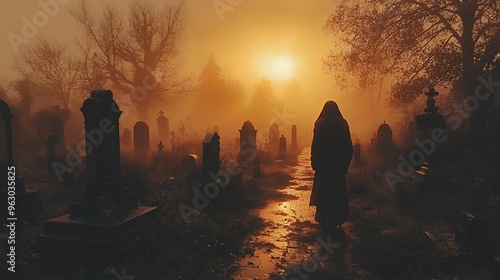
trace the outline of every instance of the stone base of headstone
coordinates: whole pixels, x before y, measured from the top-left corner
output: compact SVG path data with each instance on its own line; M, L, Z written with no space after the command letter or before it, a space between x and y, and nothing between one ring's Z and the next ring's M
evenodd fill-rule
M137 208L138 202L138 198L136 194L132 193L127 193L123 194L117 195L104 201L99 201L87 202L83 201L79 202L76 202L71 205L70 214L71 218L84 218L97 217L109 215L121 215L128 212L132 211Z
M111 248L139 235L139 233L151 230L150 224L156 220L157 216L157 207L151 207L141 206L125 215L105 216L89 218L73 218L68 214L44 221L44 234L39 237L39 241L42 246L49 248L54 245L69 246L89 246L100 249Z

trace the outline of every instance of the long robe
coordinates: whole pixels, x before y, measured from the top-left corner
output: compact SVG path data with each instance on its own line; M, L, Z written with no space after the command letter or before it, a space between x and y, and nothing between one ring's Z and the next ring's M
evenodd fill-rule
M315 124L314 133L311 151L311 163L315 172L313 187L311 195L310 205L316 206L316 214L315 219L318 223L329 226L339 226L344 222L349 214L349 205L345 179L346 174L353 155L352 143L350 135L349 127L346 120L341 115L336 103L331 104L327 103Z

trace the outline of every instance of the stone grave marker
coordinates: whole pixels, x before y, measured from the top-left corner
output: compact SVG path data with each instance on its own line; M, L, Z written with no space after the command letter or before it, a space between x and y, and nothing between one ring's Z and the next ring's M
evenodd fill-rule
M168 142L170 139L170 131L169 120L168 118L164 116L164 112L162 110L158 113L161 115L157 118L158 131L159 139L162 143L168 143Z
M250 162L254 160L257 154L256 140L256 136L257 130L255 130L254 126L251 121L248 120L244 122L241 130L239 130L240 134L239 140L240 138L239 150L237 158L238 162L242 163L243 162Z
M287 142L285 137L283 136L285 135L281 135L281 137L279 139L279 157L281 158L285 158L287 153Z
M161 140L160 142L157 146L158 150L158 154L161 154L159 155L163 154L164 150L164 146L165 147L162 142Z
M181 162L181 169L185 176L190 176L194 174L198 171L199 171L200 165L200 160L198 156L194 154L187 154L182 157Z
M388 124L386 124L385 120L383 124L379 126L377 133L377 148L379 152L383 154L391 152L393 147L392 132L392 130Z
M143 158L148 156L150 151L149 128L148 126L145 122L139 121L134 125L134 153L136 157Z
M138 206L137 195L129 191L122 181L121 173L119 127L120 109L113 98L112 92L108 90L97 90L91 92L91 97L85 100L81 109L85 120L86 144L86 158L87 182L81 198L71 206L70 213L45 221L45 233L40 237L42 241L55 245L69 244L74 245L90 245L103 249L123 241L128 238L134 238L140 231L155 219L156 207ZM134 236L128 236L134 231Z
M207 133L203 141L203 148L202 171L202 184L205 184L212 180L210 174L215 175L219 173L220 165L220 138L217 132L212 133Z

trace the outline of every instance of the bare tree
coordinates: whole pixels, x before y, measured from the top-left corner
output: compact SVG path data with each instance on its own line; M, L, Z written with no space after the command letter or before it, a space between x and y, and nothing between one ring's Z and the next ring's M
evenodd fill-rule
M156 10L151 3L136 1L130 7L129 17L125 20L114 7L106 6L101 17L96 17L91 13L88 6L82 1L78 10L70 12L84 29L86 37L78 43L83 52L82 73L87 87L110 87L134 107L142 118L147 118L148 110L152 104L170 101L172 97L185 92L188 88L188 79L179 77L181 45L185 29L184 3L174 4L166 3L162 9Z
M444 86L454 86L463 89L459 93L462 97L472 94L477 81L476 76L491 68L494 60L500 55L500 2L496 0L397 0L393 1L373 0L343 0L327 21L325 29L337 36L339 44L335 50L330 52L325 62L329 70L347 70L363 87L379 83L385 79L392 82L392 98L399 101L410 102L429 85ZM336 76L345 86L346 77L340 74Z
M22 50L20 58L15 64L15 68L22 76L24 80L29 82L33 86L34 90L53 99L56 103L64 109L69 109L73 106L80 103L82 95L80 90L81 82L79 69L77 61L69 54L66 47L54 43L52 44L44 40L40 40L39 42Z

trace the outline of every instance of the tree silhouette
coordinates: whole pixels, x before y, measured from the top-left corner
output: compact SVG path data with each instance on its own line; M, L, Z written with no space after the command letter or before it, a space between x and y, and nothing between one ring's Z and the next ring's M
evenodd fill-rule
M236 119L235 117L241 113L241 109L243 105L244 93L244 88L242 83L222 71L220 67L216 62L212 54L209 58L198 79L198 84L196 88L193 102L195 108L193 116L196 118L202 118L206 121L214 125L223 123L227 124ZM226 118L230 115L232 118Z
M445 0L441 1L427 0L401 0L389 1L375 0L357 1L343 0L327 21L325 29L338 37L338 46L328 54L325 64L330 72L335 71L338 79L344 86L349 79L335 70L345 69L354 76L355 81L366 87L380 82L386 78L393 81L391 95L395 101L410 102L429 85L444 86L454 85L462 90L458 93L463 97L473 94L477 76L490 68L500 51L500 2L496 0Z
M118 98L121 98L137 110L142 119L147 119L150 106L162 102L170 102L174 96L184 93L188 90L188 78L180 78L179 65L180 45L182 41L185 28L184 9L184 3L172 4L167 2L163 8L156 10L150 2L136 1L131 4L128 18L124 19L114 7L106 6L103 15L98 18L91 14L89 7L82 1L79 8L71 13L84 29L86 36L79 44L84 56L82 71L87 87L106 86L113 88L119 94Z
M282 109L282 105L276 97L272 83L272 81L266 77L263 77L259 82L255 84L253 95L250 101L249 106L250 113L249 114L252 118L254 125L260 128L264 127L266 128L273 123L273 117L277 111L275 110L280 111Z
M15 68L21 75L24 80L29 82L30 85L23 83L17 85L18 89L24 88L31 86L36 91L55 100L58 105L67 110L71 109L73 106L81 104L82 97L81 86L81 79L77 60L70 55L66 47L55 43L51 43L42 39L37 43L22 50L20 59L16 61Z

